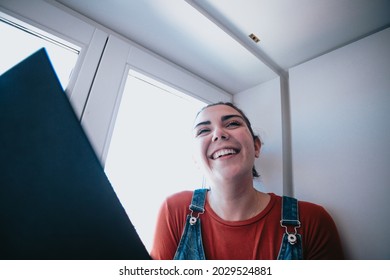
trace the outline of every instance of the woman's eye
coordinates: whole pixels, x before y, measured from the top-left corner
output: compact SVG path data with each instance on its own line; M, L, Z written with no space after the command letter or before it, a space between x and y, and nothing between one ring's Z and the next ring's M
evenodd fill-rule
M237 121L232 121L228 123L227 126L228 127L237 127L241 125L241 123Z
M208 132L210 130L206 128L202 128L204 129L199 129L196 134L196 136L199 136L203 134Z

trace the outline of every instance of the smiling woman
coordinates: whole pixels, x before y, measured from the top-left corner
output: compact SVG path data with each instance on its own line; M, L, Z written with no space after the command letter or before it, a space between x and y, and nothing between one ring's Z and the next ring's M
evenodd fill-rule
M240 181L240 183L251 185L254 177L248 176L237 178L238 173L247 172L251 173L251 168L247 169L245 165L250 165L254 171L254 159L259 156L261 144L259 137L255 136L252 131L249 120L246 123L244 114L238 112L231 103L218 103L207 107L200 112L196 119L195 138L197 159L201 164L204 173L213 185L223 184L227 186L224 181L230 177ZM223 180L217 184L216 180ZM247 178L248 182L242 181ZM253 172L254 176L258 172Z
M287 197L259 191L255 189L253 179L257 173L253 171L254 162L260 155L261 143L259 137L253 134L250 122L242 111L231 103L219 103L206 106L196 117L194 131L196 160L210 184L210 189L198 189L194 191L183 191L168 197L162 205L157 223L157 228L151 255L155 259L174 259L178 260L199 259L283 259L343 259L343 254L336 226L329 214L321 206Z
M243 112L242 110L235 106L231 103L223 103L222 102L218 103L209 105L197 114L197 120L202 111L210 107L218 105L225 105L230 107L234 110L233 114L227 115L221 117L221 122L226 123L226 127L231 129L242 126L242 123L245 123L252 137L254 142L260 145L257 152L256 157L258 157L260 152L261 142L260 137L253 132L252 126L249 120ZM203 134L211 131L207 127L207 125L211 125L210 119L203 122L197 123L194 128L195 134L197 138ZM252 171L253 177L260 177L254 165ZM233 148L233 153L237 153L236 152Z

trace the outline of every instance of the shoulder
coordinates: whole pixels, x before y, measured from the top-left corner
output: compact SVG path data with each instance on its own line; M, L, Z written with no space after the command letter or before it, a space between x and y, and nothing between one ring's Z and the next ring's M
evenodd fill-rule
M321 205L310 202L304 201L300 201L298 205L299 213L299 218L303 226L306 230L307 234L316 235L319 239L321 235L324 237L329 234L338 235L336 225L332 217L326 209Z
M176 193L169 196L165 199L160 208L158 219L159 224L160 222L159 228L166 227L170 228L170 232L174 228L175 228L174 232L181 232L181 226L185 220L186 215L189 213L189 205L191 201L193 191L185 191Z
M183 204L187 202L187 204L191 202L192 194L193 196L193 191L187 190L186 191L182 191L171 195L166 198L166 202L170 205Z
M321 205L314 203L306 201L299 201L298 204L300 215L304 218L317 220L318 222L331 219L330 215L329 214L325 208Z
M163 208L170 212L178 212L176 211L183 212L187 212L187 210L191 202L193 191L186 190L186 191L179 192L171 195L166 198L163 204Z
M331 216L329 214L325 208L321 205L312 202L301 200L297 198L298 202L298 211L300 219L307 220L312 220L317 222L315 223L332 220ZM271 197L271 199L275 201L275 205L279 206L279 204L281 208L282 202L282 196L276 195L277 194L270 193Z
M316 215L319 214L323 214L327 213L324 207L318 204L312 202L301 200L299 198L291 197L297 199L298 203L298 209L300 213L303 212L311 213ZM271 196L271 200L274 200L276 203L281 205L282 203L282 196L274 194L275 193L269 193Z
M299 215L302 226L302 233L304 237L304 253L307 259L343 259L344 257L340 239L336 225L333 219L327 210L321 205L305 201L299 201Z

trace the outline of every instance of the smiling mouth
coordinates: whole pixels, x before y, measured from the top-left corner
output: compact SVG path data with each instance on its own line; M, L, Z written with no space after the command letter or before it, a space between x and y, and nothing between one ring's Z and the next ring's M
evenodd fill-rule
M236 154L238 153L238 151L234 149L228 148L226 149L222 149L217 151L211 155L211 158L215 160L216 159L226 156Z

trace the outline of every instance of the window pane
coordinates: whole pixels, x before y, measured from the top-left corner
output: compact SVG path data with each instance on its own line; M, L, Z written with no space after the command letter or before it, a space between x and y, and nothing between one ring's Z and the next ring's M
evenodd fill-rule
M41 33L34 30L26 24L21 25L15 21L11 21L1 16L0 13L0 37L2 38L0 46L0 75L12 67L38 50L45 47L58 77L63 88L66 89L70 79L71 74L77 60L80 49L69 43L62 43L62 41L54 36L49 35L49 37L42 32Z
M106 172L121 202L137 230L147 249L151 249L152 242L158 211L164 199L173 193L184 190L192 190L201 186L202 176L193 161L191 147L193 122L196 114L205 103L178 92L137 73L133 72L128 76L117 118L106 163Z

